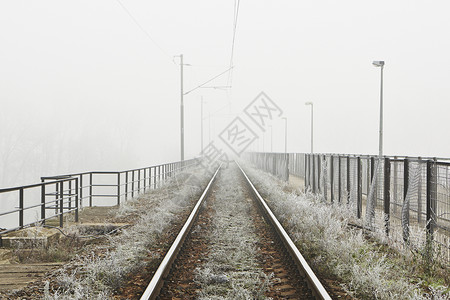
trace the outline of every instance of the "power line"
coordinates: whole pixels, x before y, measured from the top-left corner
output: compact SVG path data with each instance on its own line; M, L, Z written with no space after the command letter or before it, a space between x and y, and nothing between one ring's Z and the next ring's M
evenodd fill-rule
M235 0L234 10L233 23L233 33L231 50L230 61L230 68L234 67L233 66L234 53L235 41L236 33L237 29L237 25L238 21L240 4L240 0ZM232 71L233 73L232 69L228 77L228 85L232 85Z
M151 40L154 45L174 63L171 56L161 47L149 33L137 20L131 13L124 5L120 0L116 0L119 4L120 6L133 21L147 37L148 38Z
M205 82L190 90L184 93L183 95L186 95L195 90L202 87L215 79L230 71L233 67L231 67L221 73Z

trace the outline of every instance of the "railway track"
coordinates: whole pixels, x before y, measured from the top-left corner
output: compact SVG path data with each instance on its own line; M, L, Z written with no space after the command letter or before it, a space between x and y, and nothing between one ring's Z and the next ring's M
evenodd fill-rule
M236 164L225 170L217 169L174 242L170 248L140 299L185 299L222 297L223 298L262 298L269 297L273 299L331 299L318 279L263 199L240 166Z

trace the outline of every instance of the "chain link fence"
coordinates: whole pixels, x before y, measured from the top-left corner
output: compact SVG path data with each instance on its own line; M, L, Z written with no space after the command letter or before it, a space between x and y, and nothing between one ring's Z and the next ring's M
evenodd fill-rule
M324 202L349 205L364 228L368 230L384 234L391 242L406 245L416 252L427 256L427 252L432 251L432 255L450 264L450 159L410 157L382 157L366 155L283 153L246 153L245 158L253 163L257 167L273 174L288 182L290 174L303 180L305 190L320 195Z

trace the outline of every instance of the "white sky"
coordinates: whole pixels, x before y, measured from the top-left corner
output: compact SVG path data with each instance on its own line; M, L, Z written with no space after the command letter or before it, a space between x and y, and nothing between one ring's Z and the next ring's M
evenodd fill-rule
M32 167L36 176L96 169L119 169L141 167L179 159L179 67L173 63L173 56L182 53L190 67L185 67L185 91L228 69L229 64L235 1L202 0L188 1L121 1L157 44L153 43L139 28L116 1L12 1L0 0L0 132L1 170L15 173ZM229 93L220 90L200 89L185 97L186 158L200 153L200 96L206 100L205 115L211 114L211 138L215 137L230 121L229 113L238 114L261 91L265 91L283 110L288 119L288 152L309 152L309 109L303 102L313 101L315 106L315 152L377 154L378 145L380 69L372 66L372 60L385 60L385 126L384 153L388 155L437 156L450 158L447 117L450 106L450 1L269 1L241 0L234 55L233 87ZM284 126L281 119L274 123L274 151L284 151ZM223 76L210 85L227 85L227 76ZM208 139L208 118L205 122L205 144ZM265 150L269 150L270 140L266 135ZM16 183L25 180L19 174Z

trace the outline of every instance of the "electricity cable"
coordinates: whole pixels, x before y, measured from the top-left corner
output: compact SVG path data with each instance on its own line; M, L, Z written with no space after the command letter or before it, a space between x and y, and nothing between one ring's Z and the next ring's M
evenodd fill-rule
M238 19L239 16L240 0L235 0L234 12L233 23L233 32L231 49L230 62L230 68L233 67L234 52L236 35ZM232 85L232 75L233 77L232 70L229 74L228 79L228 85Z
M150 34L137 20L125 6L120 0L116 0L120 6L132 20L154 45L165 55L174 63L173 59L171 57L156 41Z

